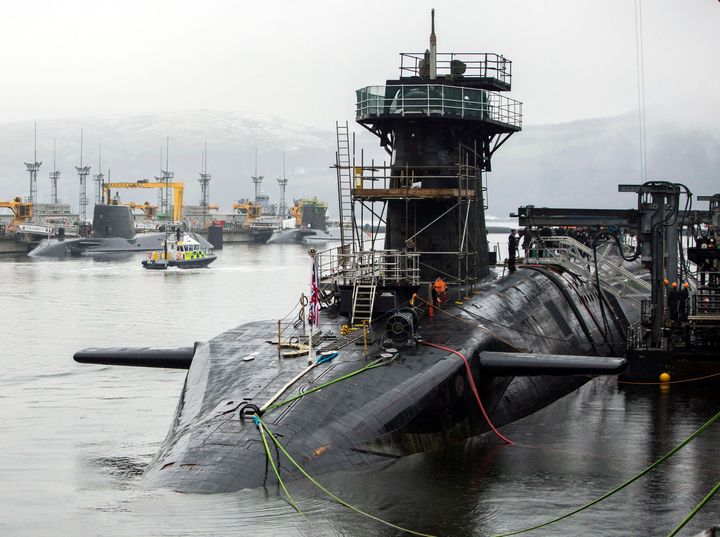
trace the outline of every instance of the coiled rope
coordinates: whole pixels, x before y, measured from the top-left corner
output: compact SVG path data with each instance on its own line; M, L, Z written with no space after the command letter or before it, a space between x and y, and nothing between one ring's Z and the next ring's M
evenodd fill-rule
M531 527L495 535L494 537L507 537L532 531L558 522L587 509L597 504L630 485L670 458L698 436L717 420L720 416L720 412L718 412L681 443L635 476L621 484L605 494L589 502L582 506L567 513Z

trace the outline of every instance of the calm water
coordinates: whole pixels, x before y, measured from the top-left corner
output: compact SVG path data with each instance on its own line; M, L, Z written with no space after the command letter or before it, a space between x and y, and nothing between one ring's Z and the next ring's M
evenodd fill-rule
M401 535L334 504L306 483L292 483L291 491L307 518L300 517L282 500L275 488L222 495L200 496L141 489L141 473L167 432L184 378L182 371L84 366L72 362L72 354L81 347L101 345L190 345L247 320L276 318L285 314L309 285L309 259L303 247L291 245L257 246L227 246L210 270L158 273L143 271L139 258L102 262L90 260L38 261L25 258L0 258L0 332L3 349L0 383L0 535L270 535L311 536ZM350 503L406 527L443 536L483 536L536 524L595 498L635 474L675 446L720 409L720 391L711 382L679 385L663 392L656 387L619 385L613 380L595 382L529 418L503 428L503 433L517 443L509 448L488 437L439 455L409 457L382 472L325 476L320 480ZM666 535L720 479L720 426L719 422L657 470L589 511L528 535L594 535L611 536ZM720 494L681 533L689 536L720 521Z

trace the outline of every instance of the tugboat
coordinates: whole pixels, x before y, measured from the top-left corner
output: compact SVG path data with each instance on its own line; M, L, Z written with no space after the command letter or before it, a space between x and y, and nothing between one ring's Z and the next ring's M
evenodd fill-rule
M382 467L405 455L437 451L487 433L509 442L497 429L547 406L590 381L592 375L615 374L624 369L625 331L639 316L639 303L621 289L574 272L569 264L556 263L520 265L509 276L493 273L485 226L485 174L490 171L492 154L521 128L521 104L502 94L511 88L511 61L499 54L437 54L433 20L429 51L401 55L400 78L357 90L356 121L375 135L393 159L388 167L354 158L348 125L336 125L341 247L311 254L313 267L310 300L300 297L306 324L260 321L244 324L196 345L173 349L86 349L75 354L76 362L188 369L171 429L144 474L144 485L194 493L228 492L337 471L368 470ZM386 229L384 248L367 250L362 234L365 221ZM279 458L276 476L266 469Z
M160 251L148 252L147 259L142 261L142 267L151 270L164 270L170 267L174 267L182 269L199 268L205 268L217 258L212 248L204 248L190 233L182 232L179 228L172 234L167 234Z

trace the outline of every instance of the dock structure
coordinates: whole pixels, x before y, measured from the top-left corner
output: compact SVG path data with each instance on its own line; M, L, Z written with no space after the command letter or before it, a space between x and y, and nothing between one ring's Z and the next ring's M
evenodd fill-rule
M720 250L715 237L703 238L700 229L713 230L720 226L720 194L697 197L698 201L709 202L708 210L683 210L680 201L683 194L689 198L693 195L683 185L662 181L650 181L640 185L619 185L619 191L638 194L638 209L594 209L520 207L515 215L527 230L544 228L547 232L535 234L530 263L562 266L585 278L596 279L605 290L612 288L621 296L639 305L641 309L641 318L629 326L626 345L629 359L628 377L655 379L662 371L674 371L690 364L703 365L708 369L720 369ZM574 227L590 229L592 236L617 239L619 233L629 234L635 242L634 251L621 252L619 257L614 243L593 239L591 247L563 234ZM622 263L628 259L639 260L646 272L632 272ZM606 255L615 250L615 256Z
M330 301L336 297L353 320L371 318L374 306L376 314L393 308L415 290L441 278L461 294L469 293L474 283L488 274L491 261L487 245L484 211L487 207L485 174L491 170L491 158L510 136L522 129L522 104L501 94L511 89L512 65L504 56L492 53L460 54L437 54L433 22L429 49L423 53L400 53L399 77L382 85L362 87L356 91L356 122L379 138L380 144L393 158L392 164L369 161L355 154L355 142L347 124L336 123L337 148L336 161L342 242L340 248L317 254L321 292ZM384 244L377 244L379 229L386 229Z

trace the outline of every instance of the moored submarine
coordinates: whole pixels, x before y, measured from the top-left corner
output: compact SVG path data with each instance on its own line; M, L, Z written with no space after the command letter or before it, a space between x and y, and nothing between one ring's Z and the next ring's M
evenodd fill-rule
M357 90L356 121L376 135L393 160L390 166L365 166L350 159L348 126L338 126L337 168L343 241L341 248L313 253L314 275L306 324L280 327L274 320L245 323L208 341L177 349L85 349L74 356L80 362L189 369L166 441L145 470L144 485L197 493L226 492L261 486L276 479L268 469L268 452L259 422L313 477L330 471L380 468L407 454L435 451L494 430L530 414L577 389L594 375L617 374L624 368L625 329L639 317L638 305L612 289L556 263L534 263L502 277L492 275L484 217L484 174L490 171L492 154L521 128L521 104L502 95L511 88L511 62L498 54L437 54L433 22L429 51L401 56L400 78ZM383 249L365 251L359 224L370 211L387 230ZM298 468L284 461L278 471L284 481L302 477ZM441 278L447 289L433 287Z

